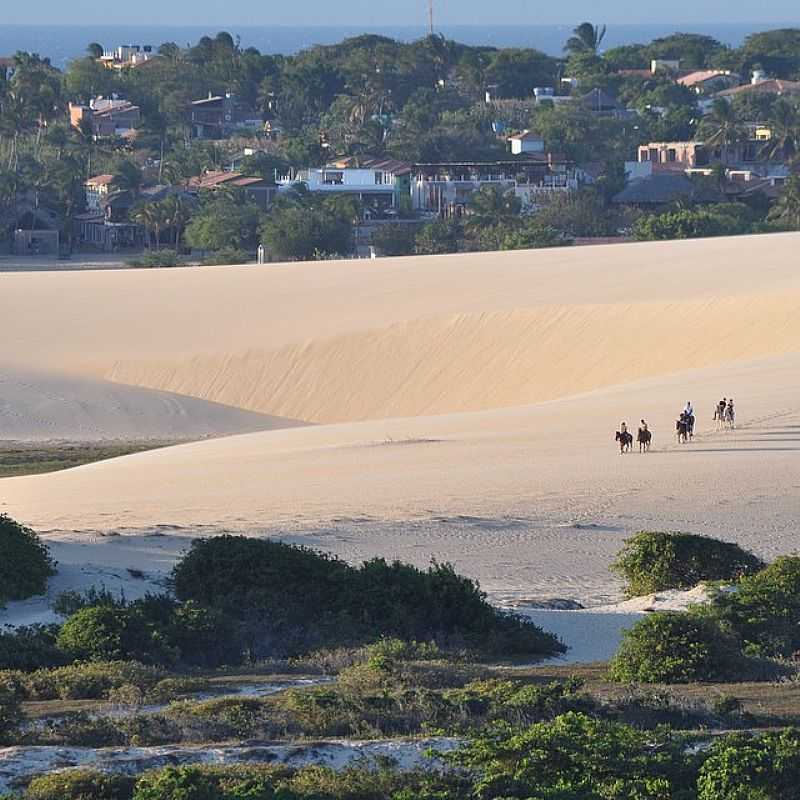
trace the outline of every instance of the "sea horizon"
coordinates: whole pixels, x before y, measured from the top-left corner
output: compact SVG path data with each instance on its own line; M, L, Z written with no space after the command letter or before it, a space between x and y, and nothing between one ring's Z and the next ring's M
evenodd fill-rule
M228 25L0 25L0 55L11 55L19 51L33 52L50 59L55 66L63 67L72 59L84 55L87 44L96 41L108 49L124 44L152 45L156 47L165 42L174 42L182 46L193 44L202 36L225 30L240 38L243 47L255 47L266 53L289 55L315 45L334 44L346 38L363 34L378 34L405 41L412 41L425 36L428 30L422 25L392 26L372 26L360 24L330 26L248 25L232 23ZM498 47L533 47L553 56L559 55L575 24L556 25L437 25L437 32L465 44ZM698 23L676 24L651 23L639 24L609 24L604 46L609 48L627 44L642 43L677 32L697 33L711 36L730 46L738 46L752 33L800 24L799 20L780 23Z

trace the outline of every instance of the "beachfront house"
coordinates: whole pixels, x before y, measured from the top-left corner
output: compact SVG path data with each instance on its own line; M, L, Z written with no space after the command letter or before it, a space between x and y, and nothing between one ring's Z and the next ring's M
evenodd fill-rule
M134 68L151 61L156 56L151 45L143 45L130 44L126 45L121 45L110 51L105 51L98 61L108 68L118 70Z
M237 132L246 133L263 132L264 122L261 113L238 102L234 95L229 92L224 95L214 95L209 93L209 97L191 102L190 113L191 134L194 139L223 139Z
M522 201L524 210L532 210L548 195L573 191L577 190L583 181L581 173L572 162L550 154L537 154L533 153L524 158L517 158L500 161L474 162L443 162L416 164L411 184L413 208L421 212L446 217L460 216L465 212L472 194L486 186L497 186L507 191L513 191Z
M718 92L716 96L732 101L734 98L758 95L767 95L791 97L800 97L800 82L787 80L766 78L760 73L755 73L751 83Z
M679 77L677 83L700 95L710 95L739 86L741 79L740 75L728 70L698 70Z
M190 179L186 187L187 192L196 197L202 192L213 192L225 188L232 188L242 190L248 198L262 210L266 211L271 205L277 195L278 187L260 176L248 176L236 171L210 171Z
M115 98L107 98L99 97L90 101L88 106L70 103L69 108L70 123L72 127L80 129L88 124L92 135L96 139L114 137L127 137L141 125L141 110L138 106L126 100Z
M545 141L540 135L525 129L522 133L510 136L508 140L511 147L511 151L513 155L522 155L532 153L543 153L545 150Z
M278 183L283 191L300 184L305 184L309 191L324 194L348 195L356 198L361 202L366 218L379 218L395 216L405 197L409 197L411 192L411 166L404 162L385 157L363 156L349 156L332 160L321 168L310 168L279 178Z

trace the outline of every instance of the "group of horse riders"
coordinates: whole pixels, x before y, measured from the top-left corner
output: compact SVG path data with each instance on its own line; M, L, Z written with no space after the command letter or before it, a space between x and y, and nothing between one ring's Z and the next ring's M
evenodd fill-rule
M693 439L696 418L692 403L689 401L681 412L676 423L676 430L679 443L686 443ZM733 430L735 426L735 411L733 399L723 398L715 407L714 416L718 429L726 425ZM642 418L636 439L641 454L649 451L652 440L652 434L649 430L647 422ZM620 452L624 453L632 448L635 439L628 429L627 423L623 421L620 426L620 430L616 434L616 440L620 447Z

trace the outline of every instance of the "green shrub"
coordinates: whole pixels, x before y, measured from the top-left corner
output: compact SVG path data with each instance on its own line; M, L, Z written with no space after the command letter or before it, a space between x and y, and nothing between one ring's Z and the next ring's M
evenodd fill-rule
M704 581L731 581L756 572L764 567L763 561L734 544L703 536L681 533L640 532L627 541L611 568L626 580L625 591L629 598L671 589L690 589Z
M426 571L404 564L376 559L355 568L327 555L273 541L228 536L196 541L174 570L173 581L177 598L210 607L241 621L249 649L254 656L297 655L322 646L358 644L384 635L410 641L435 641L450 647L466 647L492 654L544 656L565 652L558 640L526 620L493 609L476 583L455 573L451 566L434 564Z
M403 256L413 254L415 247L415 243L418 227L412 224L393 223L382 225L374 230L372 237L372 243L380 254L384 256Z
M758 735L742 734L731 735L716 741L701 768L698 781L698 800L789 800L800 797L800 730L788 730Z
M132 267L176 267L180 262L179 255L176 250L162 249L146 251L138 258L129 261L128 265Z
M55 573L55 565L49 554L48 550L34 531L19 524L6 515L0 515L0 593L0 606L9 601L21 600L46 593L47 579Z
M708 613L718 619L723 626L731 631L741 639L745 654L762 657L789 657L800 650L800 557L789 556L780 558L760 572L743 578L732 591L723 591L716 596Z
M36 626L21 627L0 634L0 670L33 670L45 667L61 666L69 661L66 655L57 647L56 642L59 629L58 625Z
M135 686L145 692L157 685L165 675L159 670L133 662L96 662L78 664L50 669L42 669L31 672L10 671L0 672L0 681L14 685L24 699L39 701L53 700L106 699L110 691L125 686Z
M246 264L254 260L248 251L235 248L223 248L203 258L202 264L207 266L220 265L239 265Z
M617 682L670 683L723 680L735 674L742 661L736 639L725 633L713 620L691 614L672 612L658 612L645 617L624 633L621 644L610 665L610 677Z
M10 744L11 740L23 718L21 707L21 702L18 694L14 686L4 683L0 678L0 745Z
M25 792L25 800L132 800L135 778L119 775L109 775L91 770L79 769L35 777Z

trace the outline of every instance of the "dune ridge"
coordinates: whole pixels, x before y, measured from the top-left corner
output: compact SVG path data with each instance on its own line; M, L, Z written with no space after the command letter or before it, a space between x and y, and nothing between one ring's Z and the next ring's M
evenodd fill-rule
M800 292L697 300L687 302L548 306L527 310L465 314L418 320L277 349L215 355L198 355L181 362L119 361L105 374L106 379L197 397L258 412L322 423L475 411L540 402L642 378L736 360L781 355L796 350L800 341Z

